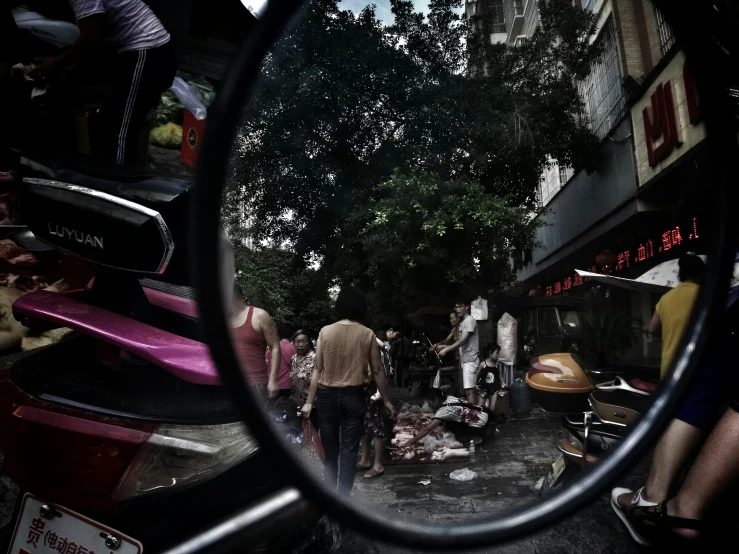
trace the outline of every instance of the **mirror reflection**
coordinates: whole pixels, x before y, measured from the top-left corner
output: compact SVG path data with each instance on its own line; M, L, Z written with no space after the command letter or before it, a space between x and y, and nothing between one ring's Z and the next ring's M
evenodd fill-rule
M716 237L716 162L706 140L707 101L665 13L646 0L315 0L307 3L268 54L241 115L231 148L218 245L229 330L242 371L277 434L315 475L351 502L400 520L450 524L498 516L566 488L617 450L674 373L673 368L710 260L705 256ZM216 133L212 109L241 43L258 29L267 1L245 0L10 0L0 11L0 339L0 552L162 552L290 483L270 452L254 440L206 345L190 270L196 250L190 217L203 138ZM580 515L586 525L565 525L533 537L535 551L582 551L582 537L561 530L587 528L589 551L610 551L615 543L663 544L667 535L654 520L674 523L686 539L701 518L730 533L736 509L717 496L735 473L737 425L736 391L736 299L739 293L736 270L725 310L675 416L647 459ZM690 6L695 35L709 31L725 66L736 49L737 0L723 0ZM281 529L270 550L284 553L303 531L316 536L312 514ZM346 542L345 551L376 551L372 545Z
M538 2L433 0L426 5L402 0L379 4L317 0L309 3L265 59L233 145L222 223L236 248L233 337L244 371L282 435L328 484L373 509L391 510L394 516L435 522L489 515L553 492L611 453L647 410L664 380L668 380L705 273L715 198L705 193L708 171L701 101L684 53L663 13L649 2L638 8L639 24L625 16L614 1ZM614 509L623 518L631 505L648 506L665 499L687 460L723 403L715 401L696 417L687 406L659 446L654 468L675 468L659 489L638 489L655 476L645 466L614 499ZM677 464L658 456L683 447Z

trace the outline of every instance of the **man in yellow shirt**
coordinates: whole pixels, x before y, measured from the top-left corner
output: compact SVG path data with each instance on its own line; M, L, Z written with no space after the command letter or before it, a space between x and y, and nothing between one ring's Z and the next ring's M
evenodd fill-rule
M732 354L724 355L722 350L712 352L709 347L708 355L702 358L700 374L691 381L691 387L677 414L661 437L655 449L649 474L645 486L635 491L620 487L613 489L611 501L612 507L636 542L643 545L650 545L649 538L644 535L629 515L629 510L635 507L647 508L665 500L686 463L702 442L722 401L719 391L732 389L732 371L725 371L731 367ZM705 271L705 265L699 257L694 255L683 255L679 261L679 274L680 284L661 298L649 326L650 334L661 334L663 342L661 372L661 379L664 379L676 353L694 305ZM719 340L719 345L724 345L730 341Z
M699 291L702 280L705 273L705 266L702 259L695 255L689 254L681 257L679 261L679 274L680 284L672 290L666 293L657 304L655 313L649 325L649 332L654 335L662 334L662 353L660 375L660 379L664 380L679 345Z

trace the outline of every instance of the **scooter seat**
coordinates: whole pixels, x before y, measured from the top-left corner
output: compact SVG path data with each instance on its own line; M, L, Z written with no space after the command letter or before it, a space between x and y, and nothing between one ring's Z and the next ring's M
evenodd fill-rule
M25 177L35 177L72 183L121 197L154 209L162 209L188 191L192 184L189 180L180 179L152 171L148 171L133 167L105 163L88 156L80 155L65 156L63 161L46 157L42 158L37 156L24 158L22 162Z
M629 381L630 386L636 389L652 394L656 393L658 388L658 384L646 382L640 379L636 378Z

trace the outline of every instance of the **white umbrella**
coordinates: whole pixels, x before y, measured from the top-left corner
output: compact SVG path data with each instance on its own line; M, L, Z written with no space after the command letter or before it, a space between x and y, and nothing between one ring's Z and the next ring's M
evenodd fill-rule
M629 279L579 270L575 270L580 276L589 278L593 280L631 290L640 291L663 293L679 284L679 275L678 259L673 259L659 264L636 279ZM730 284L730 288L739 287L739 252L736 257ZM707 257L701 254L700 258L707 262ZM736 292L732 290L730 294Z

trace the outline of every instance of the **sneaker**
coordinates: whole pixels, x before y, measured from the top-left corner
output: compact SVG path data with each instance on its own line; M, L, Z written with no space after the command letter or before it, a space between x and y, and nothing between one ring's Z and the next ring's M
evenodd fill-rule
M646 501L642 496L644 486L635 492L626 488L617 487L612 490L611 499L611 505L613 510L625 526L634 540L639 544L643 546L651 546L650 542L644 535L640 528L639 522L631 517L630 513L630 509L636 507L645 507L656 506L657 503ZM619 505L618 499L621 495L634 493L629 506L626 510Z

